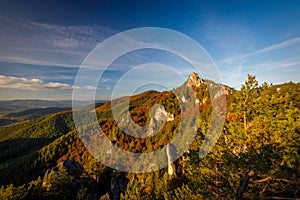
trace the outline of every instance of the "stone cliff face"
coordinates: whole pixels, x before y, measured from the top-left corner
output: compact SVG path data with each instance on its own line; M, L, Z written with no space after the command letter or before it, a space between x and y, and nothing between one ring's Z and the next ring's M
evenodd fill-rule
M172 153L170 152L170 148L169 143L166 148L166 151L168 163L168 173L170 177L175 176L176 176L175 170L176 171L175 167L172 161Z
M116 176L111 179L111 196L113 200L119 200L120 198L121 193L125 192L125 191L127 187L128 181L125 176L124 174L117 174Z
M174 120L174 116L173 114L166 111L163 106L158 105L156 105L152 107L150 113L153 113L150 119L149 126L147 134L149 136L156 134L162 127L165 122L173 121Z
M122 192L123 193L124 193L127 187L127 185L129 181L126 176L126 173L116 171L111 169L112 168L107 167L102 174L98 177L97 178L98 191L100 196L102 196L106 194L109 194L109 198L112 200L119 200Z

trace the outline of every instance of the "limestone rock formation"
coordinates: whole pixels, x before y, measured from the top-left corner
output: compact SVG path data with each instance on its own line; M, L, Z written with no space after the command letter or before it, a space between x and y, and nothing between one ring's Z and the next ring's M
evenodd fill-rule
M69 176L80 177L82 174L84 170L84 168L77 162L73 160L64 160L55 167L51 169L48 169L45 174L43 179L42 186L48 190L51 188L51 184L49 183L49 179L54 173L58 173L59 169L61 166L65 167Z
M169 143L166 148L166 151L168 163L168 172L169 176L176 176L175 169L175 167L172 160L173 159L173 155L171 151L170 152L170 148Z
M190 75L189 75L187 83L187 86L192 87L190 86L194 86L198 87L205 82L204 81L204 80L200 78L198 74L195 72L194 72Z
M174 120L174 116L173 114L168 112L160 105L155 105L151 108L150 113L150 119L148 131L147 135L149 136L153 135L159 131L162 128L166 121L172 121Z
M83 166L79 163L73 160L64 160L56 166L51 169L48 169L45 174L42 181L42 188L50 192L53 190L53 177L57 179L56 181L57 181L61 180L60 176L64 176L67 177L68 182L59 182L55 183L57 188L57 184L61 184L65 187L69 188L72 191L74 191L74 194L79 193L80 193L79 189L85 188L87 189L89 197L92 199L97 199L97 195L95 189L95 182L84 170ZM62 168L66 171L62 175ZM64 180L66 179L61 179Z

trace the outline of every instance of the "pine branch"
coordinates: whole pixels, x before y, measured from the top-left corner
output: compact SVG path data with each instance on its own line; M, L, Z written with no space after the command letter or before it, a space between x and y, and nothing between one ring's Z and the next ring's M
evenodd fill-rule
M300 185L300 181L296 181L285 179L276 178L272 177L268 177L266 178L254 181L251 182L256 183L262 183L270 181L275 181L284 182L296 185Z

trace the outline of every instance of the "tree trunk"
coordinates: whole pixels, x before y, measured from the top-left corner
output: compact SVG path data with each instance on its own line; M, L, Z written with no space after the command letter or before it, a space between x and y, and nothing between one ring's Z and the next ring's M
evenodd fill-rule
M250 177L254 175L254 172L251 170L247 172L242 179L240 183L240 185L235 195L235 200L241 200L243 199L243 195L244 193L247 189L248 184L250 179Z

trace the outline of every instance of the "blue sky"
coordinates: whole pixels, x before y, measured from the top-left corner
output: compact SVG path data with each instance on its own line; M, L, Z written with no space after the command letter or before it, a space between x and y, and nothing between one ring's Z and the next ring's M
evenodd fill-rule
M207 52L216 64L223 83L236 88L240 87L249 73L255 75L260 83L266 82L277 84L291 81L300 82L300 1L212 1L111 1L107 0L101 1L19 1L0 1L0 99L72 99L72 88L78 68L91 50L99 43L116 34L129 29L144 27L159 27L171 29L187 35L199 43ZM136 65L156 62L175 67L184 78L193 71L189 64L170 53L159 51L145 50L125 55L113 63L112 67L105 71L97 90L97 98L108 99L112 94L115 82ZM85 99L84 90L94 90L93 85L81 85L82 92L82 99ZM182 83L182 79L174 81L170 78L165 81L172 81L171 87ZM141 78L151 80L151 76L141 76ZM125 86L121 95L126 95L127 91ZM161 79L167 79L162 71Z

